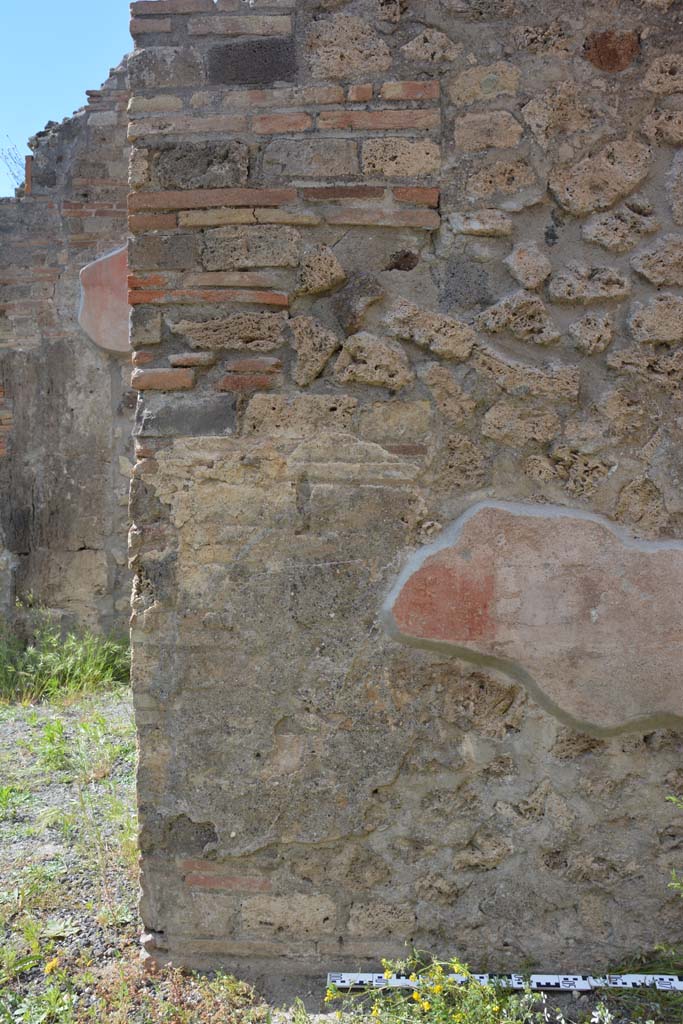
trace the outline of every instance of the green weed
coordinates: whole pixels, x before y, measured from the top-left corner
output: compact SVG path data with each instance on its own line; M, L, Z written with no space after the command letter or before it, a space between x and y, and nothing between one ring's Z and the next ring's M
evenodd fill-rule
M49 769L63 771L69 769L71 760L64 722L57 718L43 724L39 739L33 745L33 750L37 754L42 767Z
M626 1017L634 1024L645 1024L655 1021L659 1024L681 1024L683 1020L683 996L677 992L669 993L648 988L605 992L605 1001L620 1021ZM659 947L652 952L619 964L615 968L615 973L637 973L678 975L683 974L683 953L674 949Z
M62 695L76 695L108 689L128 682L130 667L127 643L111 638L104 638L88 632L80 634L69 632L64 637L59 629L43 618L31 641L26 645L16 636L6 631L0 632L0 701L9 702L32 703Z
M0 786L0 821L7 820L12 820L16 817L18 809L30 800L30 795L14 786L10 785Z

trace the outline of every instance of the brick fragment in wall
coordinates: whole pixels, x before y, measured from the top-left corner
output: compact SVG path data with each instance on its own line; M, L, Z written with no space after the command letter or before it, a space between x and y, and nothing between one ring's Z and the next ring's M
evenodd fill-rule
M637 31L618 32L610 29L602 32L595 32L588 36L584 43L584 57L600 70L613 73L623 71L635 61L640 53L640 38Z

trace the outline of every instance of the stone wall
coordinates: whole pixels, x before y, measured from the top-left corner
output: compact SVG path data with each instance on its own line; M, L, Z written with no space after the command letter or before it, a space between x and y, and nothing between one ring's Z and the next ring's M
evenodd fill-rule
M680 439L683 308L683 10L678 0L623 0L619 7L566 0L341 0L260 0L253 9L228 0L139 0L133 6L130 215L135 386L141 391L132 497L134 688L141 747L139 782L146 947L159 961L230 968L280 995L333 968L372 965L413 945L489 967L596 968L627 954L683 938L680 907L666 888L680 848L680 824L666 796L682 786L677 606L683 532Z
M127 78L125 64L114 70L101 90L90 92L87 106L60 124L51 124L33 140L26 185L17 198L0 200L0 494L0 530L13 557L12 599L47 606L61 621L124 631L128 619L130 580L126 565L127 499L132 454L131 427L133 407L128 358L112 357L97 349L78 325L79 271L90 261L125 242L128 151L126 136Z

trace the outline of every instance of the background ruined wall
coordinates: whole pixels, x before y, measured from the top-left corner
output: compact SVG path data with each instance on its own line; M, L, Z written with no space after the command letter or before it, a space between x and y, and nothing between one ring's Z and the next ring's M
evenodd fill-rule
M128 151L126 136L127 79L125 65L118 67L100 90L90 92L87 106L62 123L49 125L35 140L26 193L19 198L0 200L0 494L0 528L14 568L4 573L9 607L16 598L46 606L67 623L87 624L104 630L126 628L130 582L126 566L127 492L130 473L132 408L128 360L110 356L97 349L78 325L79 271L85 264L125 242Z
M134 686L141 745L139 777L146 947L158 958L198 966L225 965L279 993L329 969L371 964L413 945L489 967L593 968L683 934L679 905L665 887L681 851L681 825L665 796L681 789L681 736L666 729L599 738L570 730L513 684L440 653L410 649L388 638L378 614L405 559L480 498L549 502L603 514L641 538L681 538L680 388L683 315L683 9L677 0L605 3L502 0L299 2L259 0L253 10L231 0L141 0L133 5L131 255L135 384L140 391L131 509L134 586ZM619 700L620 679L603 680Z

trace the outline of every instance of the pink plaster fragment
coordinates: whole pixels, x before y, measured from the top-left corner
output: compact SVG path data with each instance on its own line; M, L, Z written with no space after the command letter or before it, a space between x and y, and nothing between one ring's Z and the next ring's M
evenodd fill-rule
M126 353L130 352L129 337L129 311L127 286L128 270L127 247L123 247L85 266L80 272L81 294L81 304L78 318L79 324L97 346L110 353Z
M540 703L571 723L602 734L662 725L683 726L683 541L640 541L602 516L554 506L485 502L469 510L433 545L413 555L389 597L385 610L387 627L398 638L417 646L440 647L466 660L492 667L525 684Z

